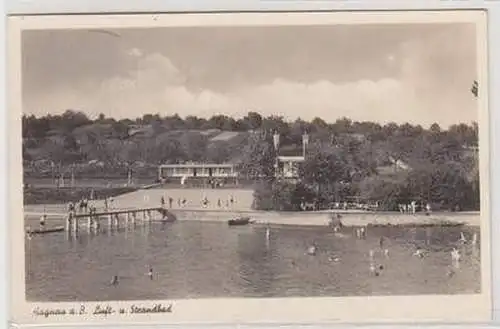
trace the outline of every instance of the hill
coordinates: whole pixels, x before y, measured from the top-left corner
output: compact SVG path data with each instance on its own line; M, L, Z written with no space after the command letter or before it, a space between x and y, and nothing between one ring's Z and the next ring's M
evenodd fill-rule
M478 202L478 194L479 178L477 148L478 124L459 124L444 130L435 123L428 130L418 125L389 123L384 125L372 122L355 122L343 117L331 124L317 118L309 122L298 119L290 123L279 117L263 117L253 111L238 120L220 114L208 119L193 117L146 115L133 121L127 119L119 121L101 116L93 121L80 112L67 111L61 115L37 118L33 116L23 116L23 154L25 177L54 177L62 173L72 172L76 177L126 178L131 171L135 177L155 179L158 164L195 162L214 163L233 163L239 165L240 174L254 181L266 180L270 185L274 184L275 161L274 134L279 133L279 155L301 155L303 136L307 133L307 157L300 174L304 188L313 190L308 194L322 194L323 204L354 195L369 199L389 199L392 204L398 199L429 198L451 204L469 204ZM276 191L282 194L300 187L273 185ZM265 200L272 200L272 195L267 195Z

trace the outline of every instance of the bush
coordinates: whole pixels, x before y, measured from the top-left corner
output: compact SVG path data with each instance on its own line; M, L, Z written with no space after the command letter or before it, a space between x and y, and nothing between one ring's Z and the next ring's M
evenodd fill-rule
M136 190L135 188L127 187L120 187L116 188L40 188L25 188L23 204L56 204L74 202L86 198L88 199L93 189L95 199L103 199L109 197L114 197L123 194L132 192Z
M254 203L253 208L257 210L261 210L290 211L300 211L302 203L310 201L310 193L303 185L285 181L275 181L271 183L265 182L258 184L254 190Z

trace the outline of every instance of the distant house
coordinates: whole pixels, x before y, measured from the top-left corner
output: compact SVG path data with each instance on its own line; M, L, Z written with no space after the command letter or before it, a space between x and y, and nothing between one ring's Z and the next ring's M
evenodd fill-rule
M277 176L287 179L297 179L299 176L299 170L301 165L305 160L306 150L304 144L300 145L289 145L280 147L278 152L277 163L278 166L277 171Z
M135 124L137 125L133 125L129 126L128 135L129 137L141 135L148 136L152 134L153 132L153 127L150 125L143 125Z
M285 178L299 178L299 172L300 164L305 161L305 156L278 156L278 176Z
M396 170L398 169L405 170L411 170L410 166L406 163L400 159L396 159L392 157L389 157L389 160Z
M346 134L349 136L355 139L359 142L361 142L365 141L366 137L364 134L354 133L349 133L351 134Z

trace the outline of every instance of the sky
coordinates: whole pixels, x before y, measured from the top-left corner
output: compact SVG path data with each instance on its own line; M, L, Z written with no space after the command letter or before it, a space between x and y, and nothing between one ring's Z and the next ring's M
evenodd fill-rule
M410 123L428 126L435 122L444 127L457 123L477 121L478 111L477 102L470 91L472 83L477 77L476 25L468 23L440 23L436 24L345 25L249 27L179 27L102 30L43 30L22 32L22 52L23 110L25 114L43 115L61 113L68 109L85 112L94 119L101 112L108 117L133 119L148 114L210 117L216 113L240 118L251 110L266 116L273 115L283 116L289 120L321 118L330 123L343 116L359 121Z

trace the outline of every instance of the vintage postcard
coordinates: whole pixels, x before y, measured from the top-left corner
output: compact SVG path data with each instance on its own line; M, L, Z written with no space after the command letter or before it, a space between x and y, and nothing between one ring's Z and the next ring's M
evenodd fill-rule
M10 221L12 320L17 324L127 322L186 324L283 323L480 321L490 318L489 144L486 13L482 11L436 12L356 12L34 16L9 18L9 51Z

